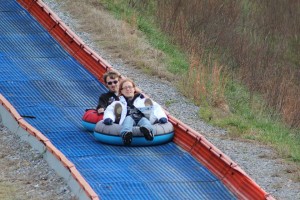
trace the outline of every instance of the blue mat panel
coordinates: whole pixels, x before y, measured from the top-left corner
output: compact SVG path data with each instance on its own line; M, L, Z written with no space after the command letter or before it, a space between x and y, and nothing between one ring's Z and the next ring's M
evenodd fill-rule
M53 39L50 40L50 36L45 33L41 34L24 34L20 33L20 34L1 35L0 38L0 51L6 53L6 56L11 57L63 57L67 56L67 54L58 44L54 43ZM47 41L49 42L44 42Z
M190 155L172 142L160 146L140 147L133 147L113 146L102 144L96 141L92 134L83 129L81 122L81 118L87 108L91 108L97 105L99 95L108 90L101 83L61 47L36 20L14 0L0 0L0 26L5 28L0 28L0 91L12 104L24 119L39 130L72 162L98 195L103 199L236 199L230 191L213 174Z
M23 9L21 7L17 6L15 2L14 1L0 0L0 12L5 12L12 11L16 12L17 11L23 11Z
M15 10L19 12L13 12L12 7L8 8L5 7L6 1L5 3L1 2L1 7L0 9L4 9L4 11L0 11L0 15L1 23L4 27L8 27L9 25L9 29L3 28L0 29L0 34L4 36L6 34L13 34L11 33L18 34L32 34L40 32L44 32L43 31L42 27L37 23L39 22L34 21L32 17L25 12L21 7L19 7ZM31 28L34 27L34 29Z
M77 80L75 81L83 80L88 80L93 81L96 79L91 76L86 76L86 70L82 68L72 68L78 64L73 58L69 57L61 57L39 58L28 58L30 59L24 58L10 58L11 64L19 66L21 70L25 72L28 79L33 80L55 80L59 79L63 80L67 78L70 80ZM49 70L50 67L53 70Z

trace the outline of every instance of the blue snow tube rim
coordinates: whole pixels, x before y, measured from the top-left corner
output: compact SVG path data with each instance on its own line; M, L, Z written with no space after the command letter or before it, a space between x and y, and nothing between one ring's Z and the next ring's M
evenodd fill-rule
M96 125L95 123L84 121L86 120L82 120L82 126L87 130L91 132L93 132Z
M169 142L173 140L174 134L174 129L173 125L169 122L162 124L157 123L153 125L153 129L154 137L153 141L149 141L145 139L144 135L140 132L139 127L135 126L133 129L133 137L130 146L151 146L164 144ZM121 125L118 124L106 125L102 122L104 121L99 121L96 125L94 129L93 136L95 137L96 141L106 144L122 146L124 145L123 142L121 135L120 136Z

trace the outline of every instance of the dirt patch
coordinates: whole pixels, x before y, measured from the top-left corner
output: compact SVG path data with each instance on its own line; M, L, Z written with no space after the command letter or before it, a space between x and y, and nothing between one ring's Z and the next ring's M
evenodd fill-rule
M70 190L64 180L56 174L54 170L50 168L40 153L33 149L32 149L30 145L20 140L19 137L9 131L0 123L0 167L1 171L0 176L0 200L29 200L27 199L35 200L45 199L52 200L75 200Z
M81 32L88 32L89 36L93 41L93 45L99 46L111 56L112 58L126 60L127 64L133 67L144 70L144 72L170 80L175 79L175 76L167 71L163 61L169 58L161 51L154 48L145 40L145 36L137 29L137 25L136 18L132 18L129 23L113 18L108 12L104 11L102 6L98 0L85 0L84 4L81 0L67 0L62 3L55 3L59 6L66 10L71 14L74 21L80 22L77 30ZM48 0L44 2L49 2Z

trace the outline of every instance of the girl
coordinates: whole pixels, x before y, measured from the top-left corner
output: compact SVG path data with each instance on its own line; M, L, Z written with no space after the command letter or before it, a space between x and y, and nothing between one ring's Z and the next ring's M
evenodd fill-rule
M134 82L129 79L125 79L120 83L119 88L119 95L120 93L119 101L115 101L107 107L104 113L104 124L109 125L119 117L120 117L119 124L122 124L121 134L125 145L130 145L132 140L132 132L133 126L139 126L141 131L146 139L147 140L151 141L154 139L152 123L153 124L158 121L160 123L165 123L168 121L165 113L159 104L153 101L148 98L145 98L143 94L136 92L136 86Z

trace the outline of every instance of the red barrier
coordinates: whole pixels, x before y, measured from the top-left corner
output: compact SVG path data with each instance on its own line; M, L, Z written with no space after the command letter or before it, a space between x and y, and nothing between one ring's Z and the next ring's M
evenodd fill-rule
M36 0L18 0L18 1L20 4L21 5L26 9L28 10L29 8L33 2L38 1Z
M50 11L51 10L46 9L45 5L43 2L39 1L35 1L35 3L30 4L29 8L28 9L29 13L37 18L39 22L43 25L43 27L49 31L54 27L57 22L52 20L48 17L55 14ZM55 18L57 18L56 16Z

